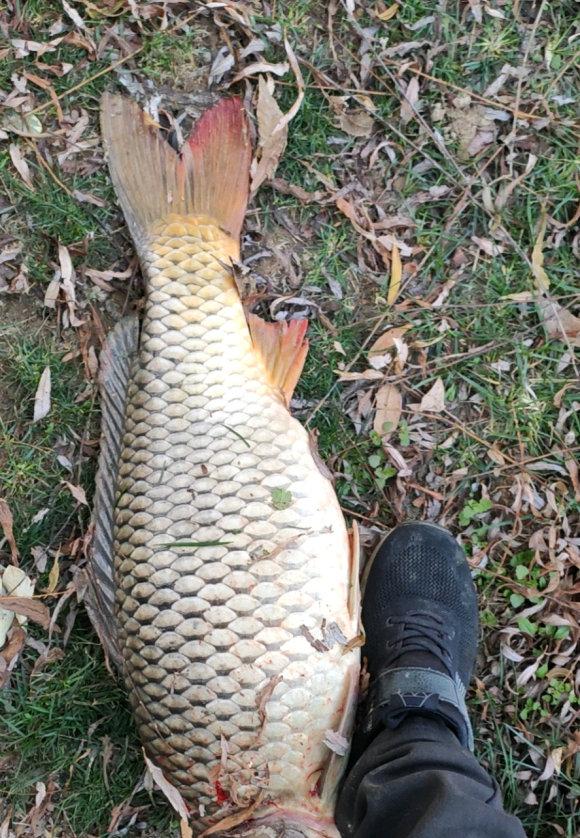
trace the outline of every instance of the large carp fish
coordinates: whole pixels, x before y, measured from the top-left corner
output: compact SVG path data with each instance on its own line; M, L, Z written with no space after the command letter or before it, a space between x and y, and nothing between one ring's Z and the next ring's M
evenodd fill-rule
M360 651L347 642L359 633L358 565L335 493L316 463L306 431L287 409L306 356L305 321L272 324L245 313L233 275L247 201L251 147L242 101L228 98L204 113L179 154L166 141L156 124L127 98L105 94L101 111L102 134L112 180L143 267L147 295L141 324L131 317L116 324L102 353L103 434L95 506L95 535L88 606L108 655L121 669L146 754L189 804L194 834L273 836L336 836L333 813L337 788L344 765L343 740L349 736L358 683Z

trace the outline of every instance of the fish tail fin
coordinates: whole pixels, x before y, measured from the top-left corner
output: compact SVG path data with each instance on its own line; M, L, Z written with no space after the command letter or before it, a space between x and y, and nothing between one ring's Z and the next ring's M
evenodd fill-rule
M172 214L184 216L201 215L209 218L235 240L239 238L247 204L249 188L249 170L252 152L247 121L242 101L237 97L222 100L203 114L180 153L176 152L163 137L157 124L134 102L125 97L106 93L101 100L101 128L113 184L134 240L138 247L144 247L152 226Z

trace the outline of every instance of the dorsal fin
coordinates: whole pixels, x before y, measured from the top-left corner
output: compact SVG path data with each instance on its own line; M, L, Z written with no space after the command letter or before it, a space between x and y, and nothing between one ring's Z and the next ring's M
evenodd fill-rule
M114 512L119 459L121 451L129 376L138 345L138 317L132 316L120 320L108 336L100 356L100 395L102 419L101 443L97 474L93 517L95 528L89 571L88 612L107 654L117 665L120 661L120 654L117 647L115 609L115 591L113 557L113 542Z

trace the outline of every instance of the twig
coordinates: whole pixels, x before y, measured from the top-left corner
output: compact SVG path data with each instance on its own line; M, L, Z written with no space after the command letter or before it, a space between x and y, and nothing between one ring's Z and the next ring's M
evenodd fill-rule
M112 71L144 50L144 44L128 55L120 58L115 61L110 65L69 88L55 98L60 101L76 91L91 83L98 78ZM55 104L53 100L48 100L29 112L31 114L38 113Z
M443 80L410 66L404 70L410 72L440 85L448 87L465 94L489 106L516 114L518 119L544 119L543 115L520 111L514 112L514 108L502 102L498 102L475 93L469 89L458 86ZM372 97L381 97L390 95L389 91L352 87L340 86L340 92L349 94L362 95ZM331 83L325 84L305 84L305 89L322 90L331 90L336 91L337 86ZM299 62L318 74L322 74L320 70L316 68L305 58L299 56ZM295 87L294 83L277 78L275 84L288 87ZM383 59L386 63L391 63L397 66L396 62L392 62L387 59ZM562 121L555 117L554 121Z
M28 138L24 138L26 142L33 151L37 160L55 182L69 197L74 198L73 192L59 179L50 166L42 156L38 149L37 144Z

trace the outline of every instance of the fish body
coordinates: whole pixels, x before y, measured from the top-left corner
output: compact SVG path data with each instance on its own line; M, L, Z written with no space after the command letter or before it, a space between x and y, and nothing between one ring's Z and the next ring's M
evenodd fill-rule
M184 202L135 234L148 286L139 346L129 377L114 504L113 576L117 646L136 721L146 752L189 804L199 829L257 835L274 834L335 836L333 821L334 796L344 761L324 743L328 730L348 736L358 678L359 650L344 651L344 642L358 634L357 575L345 524L334 490L315 462L306 430L288 413L286 387L304 356L303 324L269 326L255 321L251 332L230 268L239 251L236 239L212 214L194 212Z

